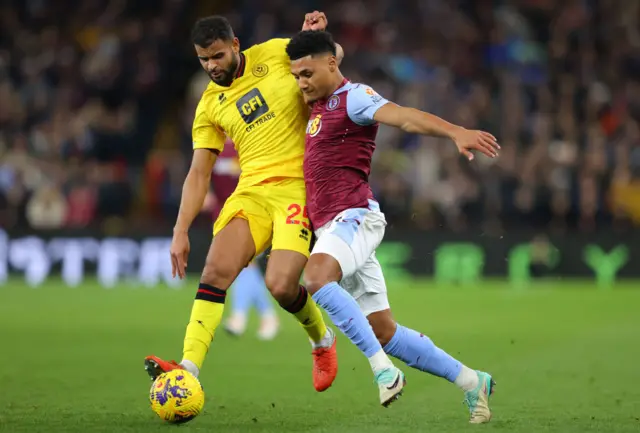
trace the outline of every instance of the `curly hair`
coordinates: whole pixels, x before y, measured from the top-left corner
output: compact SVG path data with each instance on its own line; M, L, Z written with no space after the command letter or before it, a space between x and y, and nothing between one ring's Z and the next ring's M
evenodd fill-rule
M221 16L209 16L198 20L194 25L192 29L191 36L192 43L204 48L207 47L217 40L221 40L227 42L233 40L235 36L232 28L228 20Z
M291 39L286 48L286 52L291 60L296 60L310 55L327 54L336 55L336 46L333 37L329 32L323 31L302 31Z

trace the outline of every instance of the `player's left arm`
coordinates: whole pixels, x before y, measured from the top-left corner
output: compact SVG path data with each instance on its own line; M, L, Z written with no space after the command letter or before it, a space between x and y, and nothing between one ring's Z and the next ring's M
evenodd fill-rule
M460 153L469 159L473 160L472 150L478 151L489 157L496 157L499 146L495 137L488 132L477 130L470 130L448 122L438 116L410 107L406 107L391 103L386 103L377 110L373 116L374 120L380 123L401 128L405 132L424 135L449 138L454 141Z
M347 111L352 121L361 125L368 125L376 122L400 128L406 132L424 135L446 137L454 141L460 153L466 156L469 160L473 160L473 154L469 151L476 150L490 157L495 157L499 148L496 138L487 132L467 129L450 123L436 116L413 108L400 106L387 100L375 92L372 88L361 85L357 85L349 91L347 103Z

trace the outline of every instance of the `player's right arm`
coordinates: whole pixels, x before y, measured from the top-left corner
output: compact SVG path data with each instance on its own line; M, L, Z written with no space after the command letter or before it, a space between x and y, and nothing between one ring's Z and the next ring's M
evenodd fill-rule
M181 201L178 215L174 230L170 252L172 264L172 275L175 279L176 274L181 279L186 276L186 270L190 248L188 233L189 228L195 218L201 212L209 188L212 170L216 160L217 154L207 149L194 149L191 166L183 185Z
M186 232L201 209L206 195L209 189L212 171L218 154L223 150L226 137L222 132L210 119L207 101L211 100L205 92L196 110L192 132L192 136L194 152L190 169L184 183L179 214L173 232Z
M175 226L171 248L172 272L173 277L177 275L182 279L186 274L187 261L190 248L188 236L188 231L194 219L200 212L209 188L212 171L219 153L223 150L225 138L224 134L212 123L208 116L206 104L203 98L197 107L192 132L194 149L191 166L184 182L179 212Z
M175 226L173 231L187 232L191 224L202 208L206 196L209 191L212 170L215 164L217 158L217 154L207 149L194 149L191 165L183 186L181 201L179 212Z

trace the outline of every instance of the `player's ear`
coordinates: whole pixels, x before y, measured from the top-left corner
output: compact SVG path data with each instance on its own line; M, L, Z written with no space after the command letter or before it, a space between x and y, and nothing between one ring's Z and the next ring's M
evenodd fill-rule
M235 36L232 42L232 48L233 50L236 54L240 52L240 42L238 38L236 37Z
M329 64L329 69L332 73L336 71L338 67L337 62L337 60L335 56L329 56L328 60Z

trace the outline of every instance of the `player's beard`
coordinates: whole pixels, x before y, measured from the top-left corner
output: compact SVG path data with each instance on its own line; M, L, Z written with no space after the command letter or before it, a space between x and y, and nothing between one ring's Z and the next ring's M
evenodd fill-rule
M209 73L210 79L218 85L226 87L230 86L233 81L238 65L239 61L238 60L238 55L234 54L231 62L228 68L223 71L220 78L217 79L213 77L213 73Z

